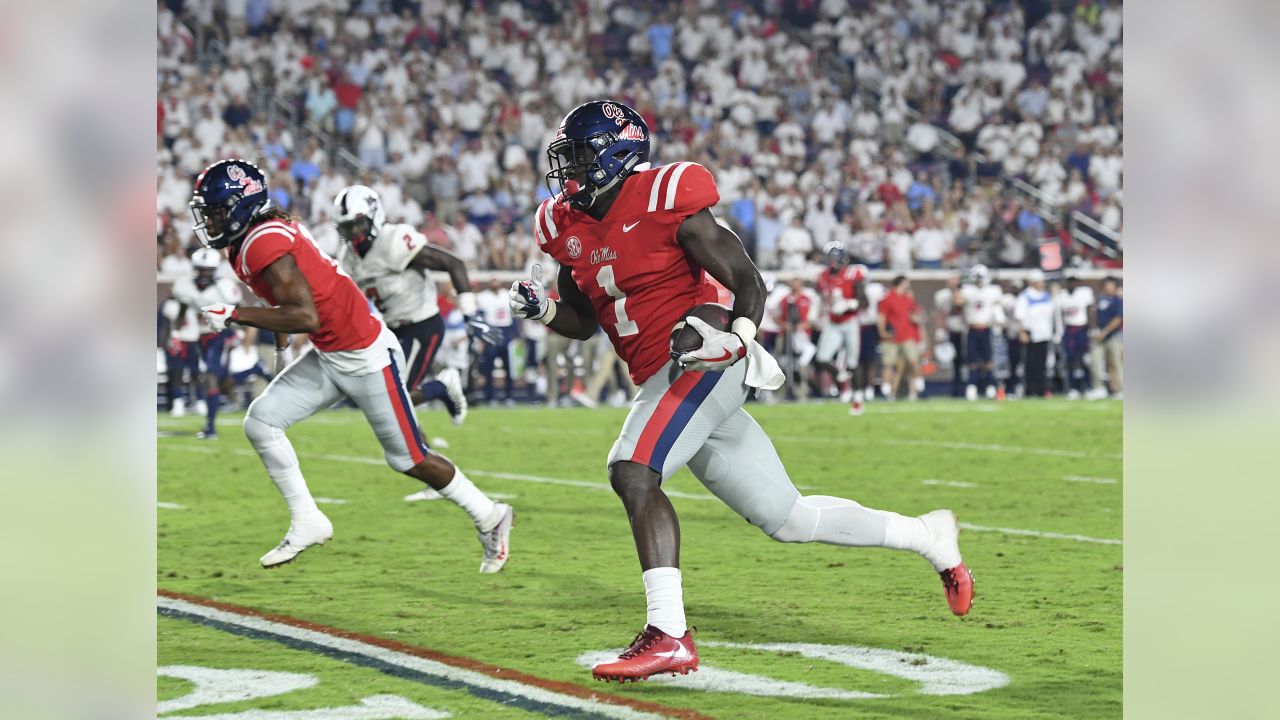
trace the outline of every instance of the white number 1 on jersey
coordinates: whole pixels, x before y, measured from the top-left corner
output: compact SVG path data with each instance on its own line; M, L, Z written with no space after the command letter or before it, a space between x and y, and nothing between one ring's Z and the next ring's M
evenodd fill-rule
M612 266L604 265L598 272L596 279L599 286L604 289L607 294L615 299L614 308L617 321L615 325L616 334L620 337L634 335L639 332L637 323L629 319L625 310L626 295L617 287Z

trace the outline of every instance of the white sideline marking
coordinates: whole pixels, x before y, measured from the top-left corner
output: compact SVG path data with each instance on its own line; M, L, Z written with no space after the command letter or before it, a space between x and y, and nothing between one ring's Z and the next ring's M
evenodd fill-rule
M477 672L460 668L352 639L337 637L320 631L305 629L256 617L208 607L174 598L159 596L157 600L158 605L165 608L275 635L293 638L347 653L364 656L431 676L531 699L540 702L571 709L588 711L619 720L659 720L661 716L622 706L609 704L543 689L515 681L499 679Z
M850 667L885 674L921 684L916 693L926 695L968 695L1009 685L1010 678L1003 673L986 667L971 665L946 658L870 647L803 643L740 643L702 640L699 645L712 647L797 654L809 659L833 662ZM649 681L702 691L739 693L757 696L847 700L894 697L890 695L817 686L717 668L703 662L696 673L673 677L667 675L653 676ZM614 650L585 653L576 659L584 667L615 659L622 648Z
M1080 542L1113 545L1122 545L1124 541L1116 539L1095 538L1087 536L1021 529L982 526L964 523L960 523L961 528L977 532L995 532L1012 535L1040 537L1055 539L1070 540Z
M866 406L873 414L926 414L949 413L994 413L1000 411L1000 407L992 405L945 405L925 403L914 405L904 405L892 404L878 399L871 404Z
M157 507L163 509L179 510L183 510L187 509L185 505L183 505L176 503L161 501L157 501Z
M286 672L240 669L217 669L198 666L172 665L157 668L157 675L181 679L192 683L196 686L186 695L158 703L156 710L159 715L206 705L266 698L314 687L319 684L319 678L314 675Z
M910 446L1026 454L1035 454L1060 457L1122 459L1123 455L1112 453L1099 453L1073 450L961 442L908 439L868 439L863 442L894 446ZM826 445L832 443L829 438L814 436L770 435L771 439L777 441L820 443Z
M575 487L613 493L612 487L607 483L501 472L470 469L464 469L465 474L498 479ZM329 454L305 455L306 460L321 460L353 463L386 467L385 461L379 458ZM715 496L705 493L690 493L666 489L665 495L672 497L703 501L715 500ZM165 448L193 452L211 453L227 451L209 447L177 444L166 444ZM229 452L240 456L257 457L254 451L242 448L233 448Z
M1120 483L1118 479L1072 475L1064 475L1063 480L1071 482L1080 482L1111 485Z
M347 503L348 501L344 499L331 498L325 497L313 497L314 501L318 504L334 504L338 505Z
M975 483L960 481L950 481L935 479L926 479L922 481L922 485L933 486L943 486L961 488L975 488L979 486Z

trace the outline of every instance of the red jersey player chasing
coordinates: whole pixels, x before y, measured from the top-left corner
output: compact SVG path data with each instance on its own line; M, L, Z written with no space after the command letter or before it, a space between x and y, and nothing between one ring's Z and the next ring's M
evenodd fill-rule
M191 203L197 235L207 247L228 249L228 258L237 276L271 307L259 308L216 303L201 308L208 325L219 333L233 323L274 331L280 348L289 333L308 333L314 346L284 368L277 362L276 377L245 412L244 431L288 506L292 522L283 540L259 560L265 568L286 564L310 546L327 542L333 535L333 525L317 507L303 478L298 458L284 430L346 396L363 412L384 450L385 459L392 468L429 485L465 510L474 521L484 552L480 572L498 572L509 558L508 539L514 516L511 506L490 500L446 458L431 451L423 441L404 384L405 358L399 342L379 317L374 316L360 290L317 245L307 229L283 211L271 207L265 174L244 160L223 160L208 167L197 179Z
M751 387L777 388L782 374L754 338L766 301L763 280L734 233L718 224L709 209L720 200L710 171L694 162L649 167L649 131L640 115L622 103L594 100L567 114L547 152L559 194L541 204L534 219L536 242L559 263L559 301L548 300L532 282L515 282L509 296L516 315L537 320L563 336L587 340L601 324L640 388L608 460L610 480L628 514L643 574L648 610L647 625L620 658L593 667L597 679L637 680L659 673L684 673L697 668L698 656L684 615L679 564L679 525L673 508L660 486L683 465L728 506L776 541L899 548L923 554L941 575L949 605L957 615L969 612L973 580L961 560L955 515L941 509L916 518L870 509L845 498L799 495L766 434L741 407ZM703 347L672 360L668 344L672 328L694 305L715 300L704 270L735 295L731 330L722 332L691 316L687 321L703 338Z

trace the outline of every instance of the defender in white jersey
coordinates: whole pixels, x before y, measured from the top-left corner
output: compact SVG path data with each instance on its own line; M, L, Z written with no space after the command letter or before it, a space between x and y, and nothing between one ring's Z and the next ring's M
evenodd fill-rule
M172 287L172 312L178 338L183 342L188 367L199 374L197 385L206 418L204 429L196 434L199 439L216 439L216 418L223 394L230 391L230 380L226 360L226 343L231 334L228 330L214 332L198 319L197 308L218 303L237 305L243 300L239 284L229 277L215 277L223 261L222 254L212 248L200 248L192 255L193 275L176 279Z
M858 311L857 318L860 328L859 364L854 370L854 387L863 389L864 401L875 400L876 376L875 367L880 357L880 337L878 327L878 304L887 292L883 284L876 282L866 282L865 287L866 304Z
M384 321L400 341L406 358L407 369L406 384L410 391L410 399L416 405L438 399L446 406L455 424L460 425L466 417L467 405L460 374L448 367L433 380L427 378L445 332L444 322L439 312L436 284L430 274L431 270L447 271L458 295L459 307L468 320L476 314L476 301L464 263L455 255L430 243L410 225L388 223L378 193L363 185L352 185L341 190L335 198L335 225L343 242L339 251L339 263L380 312ZM477 332L483 333L488 328L476 327Z
M1003 293L999 286L990 283L990 270L984 265L979 264L971 268L969 282L962 285L957 299L963 308L965 322L967 326L966 359L969 366L969 382L965 392L967 400L976 400L981 389L989 399L997 397L993 371L992 327L1002 326L1006 322L1001 301Z

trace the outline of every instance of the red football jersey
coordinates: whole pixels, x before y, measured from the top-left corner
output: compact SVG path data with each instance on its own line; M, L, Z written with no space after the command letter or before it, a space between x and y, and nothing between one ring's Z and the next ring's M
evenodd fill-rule
M327 352L362 349L371 345L381 333L381 323L370 311L367 300L352 280L339 269L336 261L321 251L306 228L295 222L280 220L272 220L256 226L248 234L238 250L228 258L237 276L259 296L272 305L276 303L269 286L260 276L263 270L286 254L290 254L309 285L319 317L319 330L309 336L317 349Z
M716 290L706 281L703 270L691 261L675 238L682 220L718 203L718 191L710 171L695 162L680 162L642 171L627 177L606 217L601 222L556 197L542 202L534 218L535 236L542 250L570 269L574 282L592 302L597 321L603 326L620 357L627 363L633 381L639 385L668 364L671 328L696 305L717 300Z
M837 299L852 299L856 297L855 286L865 278L859 266L847 265L834 274L829 268L824 268L820 273L817 280L817 286L825 304L829 309ZM846 322L856 316L857 310L834 314L830 314L830 321L836 324Z

